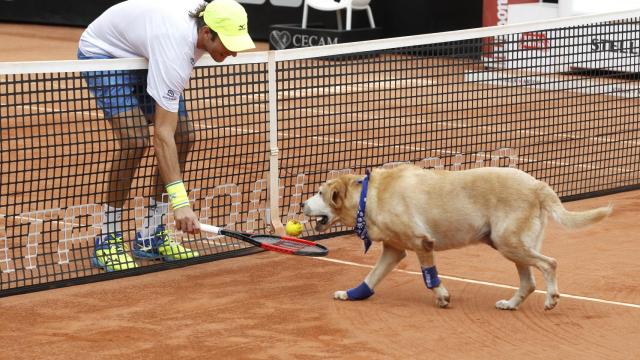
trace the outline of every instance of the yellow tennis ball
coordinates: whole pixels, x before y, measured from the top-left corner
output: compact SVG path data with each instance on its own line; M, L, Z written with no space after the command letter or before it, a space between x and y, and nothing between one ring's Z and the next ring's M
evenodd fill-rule
M302 223L296 220L290 220L286 223L285 230L287 234L287 235L297 237L295 236L299 236L302 233L304 228Z

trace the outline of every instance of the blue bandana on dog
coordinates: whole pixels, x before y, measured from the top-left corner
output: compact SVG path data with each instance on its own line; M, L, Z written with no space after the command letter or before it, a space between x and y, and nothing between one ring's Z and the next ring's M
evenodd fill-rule
M365 213L366 203L366 199L370 174L369 170L366 170L366 176L361 180L357 182L362 184L362 188L359 203L358 211L356 220L355 231L357 235L364 241L365 255L372 243L368 236L368 233L366 227Z

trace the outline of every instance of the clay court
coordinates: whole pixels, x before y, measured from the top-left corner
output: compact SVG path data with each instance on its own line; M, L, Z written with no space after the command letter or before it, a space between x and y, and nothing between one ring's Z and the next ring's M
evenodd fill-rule
M432 358L459 359L634 359L640 357L640 278L638 219L640 191L631 191L566 203L567 208L578 210L613 204L613 216L587 229L570 232L551 222L542 251L558 260L558 279L561 296L558 308L548 312L543 311L544 293L534 293L515 313L495 310L495 301L510 297L518 283L516 268L487 245L436 253L437 267L453 298L449 309L439 309L423 283L418 262L411 254L377 287L375 296L363 302L333 301L333 292L358 285L378 258L380 247L377 243L365 257L359 238L349 235L320 241L331 250L326 258L293 257L267 252L109 281L0 298L0 316L4 319L0 334L1 357L16 359L48 358L52 359L129 357L134 358L306 359L341 358L372 359ZM45 26L0 24L0 61L21 61L74 59L78 39L83 29ZM545 284L538 271L534 271L540 291ZM637 111L618 115L637 120Z

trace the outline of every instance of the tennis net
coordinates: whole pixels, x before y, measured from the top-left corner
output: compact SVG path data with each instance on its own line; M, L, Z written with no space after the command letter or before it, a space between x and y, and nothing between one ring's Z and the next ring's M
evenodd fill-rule
M243 54L220 65L205 57L197 63L185 95L190 135L177 143L188 148L183 175L194 209L203 222L245 231L263 232L278 228L290 218L303 221L306 236L314 236L313 221L301 215L300 202L312 195L323 181L343 173L361 173L373 167L412 163L428 168L456 170L487 166L515 166L550 184L565 201L640 188L640 130L638 110L640 90L640 11L635 11L470 30L301 49ZM123 207L123 235L129 251L150 207L156 164L151 142L132 135L123 142L98 106L85 80L126 70L143 76L147 64L143 59L119 59L0 64L1 177L0 182L0 296L135 274L250 253L256 249L230 239L208 235L188 236L171 231L184 246L199 252L199 257L169 263L139 260L137 268L109 273L93 267L94 239L101 233L104 200L110 188L108 174L115 161L139 159ZM336 226L330 234L340 234L350 229ZM170 212L161 223L172 224Z

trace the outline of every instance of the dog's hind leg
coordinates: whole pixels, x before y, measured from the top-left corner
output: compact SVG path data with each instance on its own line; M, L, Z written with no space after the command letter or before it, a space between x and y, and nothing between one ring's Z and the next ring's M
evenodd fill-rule
M510 229L499 234L494 234L493 241L499 251L507 258L515 262L519 273L521 286L516 293L513 298L508 301L501 300L496 303L496 307L500 309L516 309L508 305L516 305L520 295L529 294L536 289L532 279L530 268L524 271L521 268L533 266L539 269L543 275L547 286L547 294L545 302L545 310L551 310L557 305L559 294L557 286L556 275L557 261L550 257L545 256L539 253L538 249L541 247L546 219L538 219L538 221L529 222L528 226L523 224L520 228L529 228L522 233L517 226ZM522 302L527 297L524 295L518 304ZM514 220L512 224L517 224Z
M516 263L516 265L520 279L520 286L519 288L510 300L500 300L495 304L496 308L504 310L516 310L521 303L536 289L535 280L532 274L530 266Z
M344 291L337 291L333 294L335 299L346 300L362 300L367 298L373 294L373 290L380 282L383 278L387 276L406 255L406 251L397 249L383 243L383 250L381 255L376 264L366 277L363 283L359 287Z
M522 253L518 255L517 259L511 259L520 264L530 266L534 266L540 270L545 280L547 287L547 292L544 306L545 310L551 310L556 306L560 296L558 290L556 273L557 265L557 261L553 258L543 255L532 249L524 248ZM498 307L499 302L495 305Z
M450 301L450 296L446 288L441 283L437 275L437 272L434 261L433 244L425 239L423 248L415 250L422 269L425 283L428 288L434 291L436 295L436 303L439 307L444 308L448 306Z
M533 265L537 267L542 273L547 286L547 292L545 302L545 310L551 310L557 305L559 297L560 297L557 285L557 275L556 277L557 262L555 259L541 254L536 251L531 250Z

